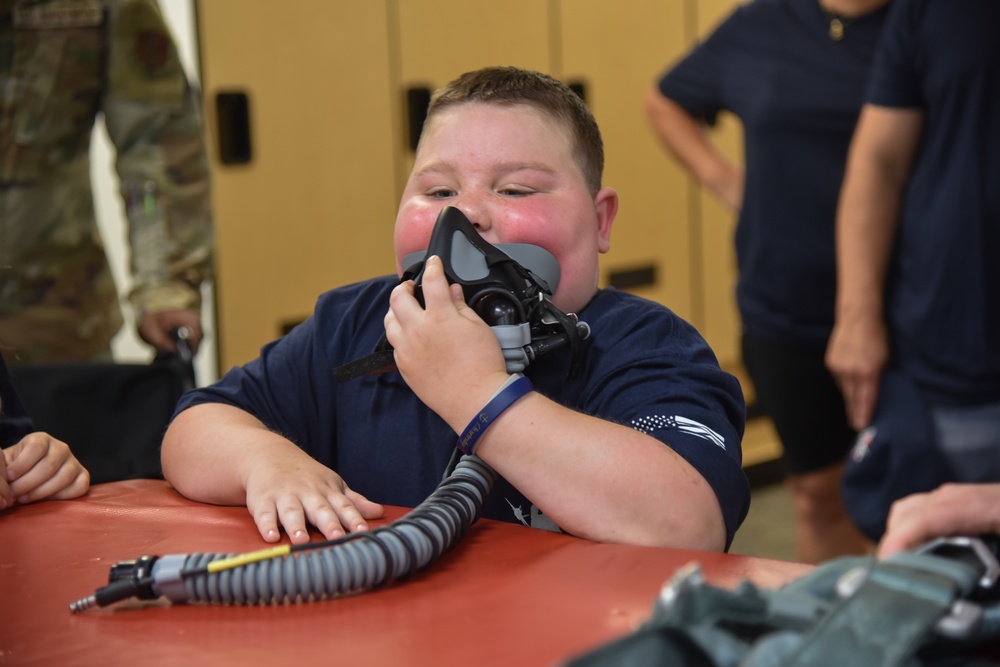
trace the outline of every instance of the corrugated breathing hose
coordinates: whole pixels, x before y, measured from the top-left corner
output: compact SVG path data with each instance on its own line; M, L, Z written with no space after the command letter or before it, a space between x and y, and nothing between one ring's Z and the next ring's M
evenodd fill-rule
M80 612L96 605L102 607L130 598L155 599L164 596L174 603L255 604L327 599L370 590L410 575L435 561L459 541L467 528L476 521L496 478L496 473L477 456L463 456L453 471L427 499L406 515L387 526L331 541L292 546L286 545L241 555L195 553L143 557L115 564L109 575L109 584L69 606L71 611Z

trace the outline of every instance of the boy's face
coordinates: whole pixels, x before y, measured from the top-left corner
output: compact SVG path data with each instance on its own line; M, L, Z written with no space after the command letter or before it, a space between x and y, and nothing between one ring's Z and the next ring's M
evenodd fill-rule
M404 190L396 221L394 242L398 270L406 254L426 249L439 211L447 205L459 208L489 243L526 243L540 246L554 255L560 266L560 281L552 302L565 312L578 312L590 301L598 285L598 254L608 252L611 227L617 208L617 194L608 187L592 197L573 155L569 131L545 113L527 105L505 106L468 102L441 110L425 125L411 175Z

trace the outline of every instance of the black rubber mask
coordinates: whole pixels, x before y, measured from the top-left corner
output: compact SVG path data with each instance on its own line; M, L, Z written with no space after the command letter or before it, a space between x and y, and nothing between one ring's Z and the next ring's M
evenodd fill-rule
M489 325L516 324L527 321L523 302L541 298L550 297L557 287L559 279L559 266L556 258L543 248L528 244L504 244L492 245L480 236L474 226L458 208L446 207L439 214L426 251L408 254L403 260L403 280L413 279L417 286L416 297L423 304L421 286L425 257L435 255L440 256L448 282L462 285L466 303Z
M465 302L493 329L503 349L509 372L521 372L535 357L569 343L572 352L569 378L577 374L579 342L589 336L589 327L571 314L567 315L553 305L550 299L559 282L559 266L554 256L543 248L528 244L491 244L481 237L474 226L458 208L446 207L439 214L426 251L408 254L403 260L404 271L400 281L413 280L416 284L415 296L423 306L421 284L426 256L440 256L449 283L462 285ZM391 347L383 335L373 354L334 369L339 381L395 370Z

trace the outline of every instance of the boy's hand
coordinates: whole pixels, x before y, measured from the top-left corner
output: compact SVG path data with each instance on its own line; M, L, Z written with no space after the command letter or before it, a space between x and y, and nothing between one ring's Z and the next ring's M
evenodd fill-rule
M313 525L328 539L334 539L348 532L368 531L367 520L383 517L382 506L351 490L339 475L307 456L293 458L269 459L265 465L256 465L246 480L246 503L262 537L268 542L277 542L280 536L279 526L285 529L294 545L309 542L308 525Z
M414 295L414 282L408 281L396 287L390 298L390 308L385 318L386 337L395 350L395 361L406 382L422 401L458 432L462 431L475 412L483 406L508 377L502 352L496 337L489 327L464 301L461 286L448 284L440 258L433 256L427 259L422 280L422 289L426 309L421 307Z
M5 507L9 507L15 502L24 504L44 499L69 499L81 496L88 491L90 480L89 473L72 454L68 445L43 432L35 432L26 436L19 442L3 451L3 458L5 463L4 480L0 488L0 503L6 502ZM3 493L7 486L7 494Z

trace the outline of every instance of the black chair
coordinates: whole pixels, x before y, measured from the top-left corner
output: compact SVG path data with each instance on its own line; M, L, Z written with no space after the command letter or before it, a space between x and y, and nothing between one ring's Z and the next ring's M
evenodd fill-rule
M141 478L162 478L160 447L163 434L181 393L194 386L194 373L190 358L171 354L158 356L151 364L80 363L68 364L10 365L9 372L13 385L37 428L67 443L75 455L90 473L92 483Z

